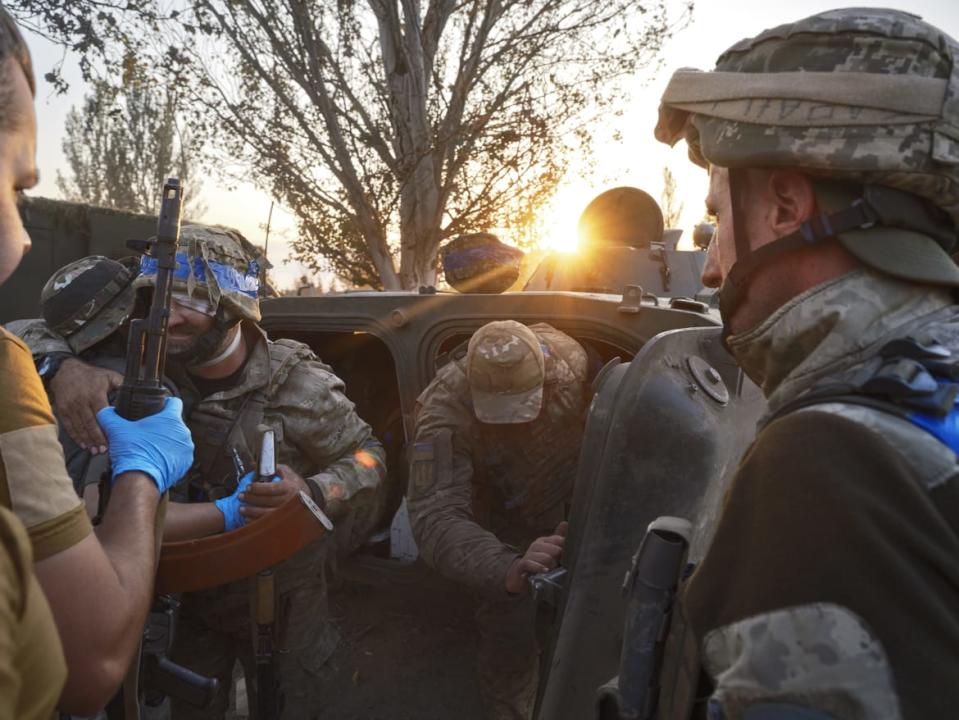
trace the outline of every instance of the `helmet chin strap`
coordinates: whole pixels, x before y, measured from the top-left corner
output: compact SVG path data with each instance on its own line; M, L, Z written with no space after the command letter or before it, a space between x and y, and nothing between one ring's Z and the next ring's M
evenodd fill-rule
M730 320L745 297L750 279L757 269L774 258L834 238L840 233L853 230L871 228L880 221L879 213L863 198L856 199L849 207L831 214L820 214L805 220L797 230L755 249L751 249L748 230L745 220L745 169L729 168L729 188L736 258L720 289L719 296L720 313L723 321L723 344L731 335Z

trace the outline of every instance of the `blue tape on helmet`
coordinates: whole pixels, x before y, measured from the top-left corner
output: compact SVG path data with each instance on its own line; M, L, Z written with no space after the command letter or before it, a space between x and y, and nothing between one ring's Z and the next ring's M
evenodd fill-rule
M235 268L215 260L205 260L201 257L194 257L192 263L186 253L178 252L175 257L176 265L174 272L174 280L184 282L188 281L191 271L197 283L206 284L205 268L209 268L214 277L221 292L238 292L254 299L258 297L260 264L255 260L249 261L245 274ZM142 256L140 266L140 276L155 276L157 272L157 260L150 256Z

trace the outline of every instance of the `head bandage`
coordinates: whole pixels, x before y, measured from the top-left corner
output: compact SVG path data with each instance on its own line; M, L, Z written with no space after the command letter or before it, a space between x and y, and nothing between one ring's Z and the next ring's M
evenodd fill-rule
M197 295L191 296L186 293L180 292L173 292L172 296L174 301L178 304L191 310L201 313L210 317L214 317L216 313L215 307L206 298Z

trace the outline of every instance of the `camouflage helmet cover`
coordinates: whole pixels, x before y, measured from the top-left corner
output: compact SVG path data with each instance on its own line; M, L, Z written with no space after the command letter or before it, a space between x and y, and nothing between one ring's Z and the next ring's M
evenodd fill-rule
M54 272L41 291L41 311L47 326L66 340L75 353L80 353L109 336L129 318L134 306L134 292L131 284L135 273L122 263L100 256L90 256L70 263Z
M959 43L913 14L887 9L852 8L828 11L772 29L734 45L719 57L715 72L677 71L663 95L656 137L670 145L685 137L692 161L724 167L789 167L832 178L890 187L923 197L950 214L954 222L959 222Z
M222 308L224 318L228 323L246 319L257 322L261 319L258 297L261 272L270 266L256 248L237 231L225 227L194 224L181 225L173 290L191 296L198 295L208 299L214 310ZM141 262L140 273L133 283L134 289L154 286L157 272L156 262L152 257L144 256Z

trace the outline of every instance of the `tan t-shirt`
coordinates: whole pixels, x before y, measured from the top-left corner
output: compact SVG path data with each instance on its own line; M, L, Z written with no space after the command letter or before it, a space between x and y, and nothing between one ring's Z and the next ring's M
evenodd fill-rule
M52 717L67 676L66 663L51 611L34 574L30 541L22 525L9 510L0 507L0 720L48 720Z
M35 561L40 561L77 544L93 530L67 472L54 418L42 382L37 374L28 348L18 339L0 328L0 506L10 508L27 529Z

